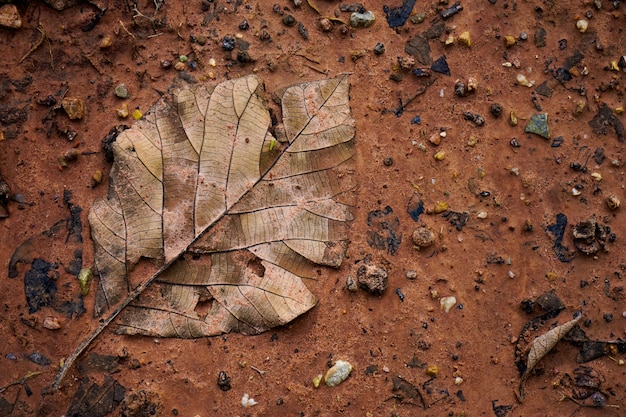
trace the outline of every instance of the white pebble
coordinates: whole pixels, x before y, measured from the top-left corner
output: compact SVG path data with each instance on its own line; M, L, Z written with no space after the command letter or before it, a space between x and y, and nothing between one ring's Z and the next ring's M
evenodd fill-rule
M487 212L483 211L482 211L477 214L477 218L482 219L486 219L488 215Z
M457 376L454 381L455 385L461 385L463 382L463 378L462 378L459 376Z
M442 297L440 300L440 305L443 310L447 313L453 308L457 301L455 297L453 296L450 296L446 297Z
M249 394L245 393L242 398L241 401L241 405L244 407L250 407L255 405L258 404L254 399L249 397Z
M582 19L581 19L576 22L576 26L579 31L579 32L584 33L587 31L588 27L588 23L586 20Z
M509 278L513 279L514 277L515 279L515 273L513 271L509 270L508 273Z
M522 74L518 74L516 80L519 85L522 85L530 88L531 86L532 88L535 83L535 81L534 80L530 81L526 78L526 76Z
M327 386L332 387L338 385L346 379L347 379L353 369L352 365L349 362L341 360L337 360L335 364L327 371L325 376L324 381Z
M442 99L444 96L444 89L440 89L440 93L439 94Z
M577 196L581 194L581 190L578 190L580 189L574 187L571 191L573 196Z

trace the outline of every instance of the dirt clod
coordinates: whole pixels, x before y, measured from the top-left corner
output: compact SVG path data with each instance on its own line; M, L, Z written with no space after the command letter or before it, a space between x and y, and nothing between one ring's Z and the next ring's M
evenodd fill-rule
M360 288L367 291L372 294L376 295L380 295L385 292L388 284L388 274L383 268L373 265L362 265L357 271L357 277Z

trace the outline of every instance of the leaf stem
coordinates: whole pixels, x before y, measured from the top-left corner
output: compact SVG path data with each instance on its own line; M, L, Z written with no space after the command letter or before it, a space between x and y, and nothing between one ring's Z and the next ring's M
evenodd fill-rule
M57 374L51 388L53 391L57 391L59 388L63 379L76 360L84 351L102 332L121 312L124 308L134 300L166 269L176 260L176 258L165 264L146 281L134 289L123 302L121 302L115 310L105 319L99 325L88 337L84 339L76 349L70 354Z

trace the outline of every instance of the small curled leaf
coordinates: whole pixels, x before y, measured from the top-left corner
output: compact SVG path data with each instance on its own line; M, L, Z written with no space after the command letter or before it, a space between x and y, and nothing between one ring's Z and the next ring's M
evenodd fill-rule
M540 336L534 339L529 348L526 364L526 369L521 378L519 389L519 394L518 399L522 402L524 398L524 384L533 369L542 358L578 323L582 317L582 312L578 311L574 315L573 319L563 324L552 329Z

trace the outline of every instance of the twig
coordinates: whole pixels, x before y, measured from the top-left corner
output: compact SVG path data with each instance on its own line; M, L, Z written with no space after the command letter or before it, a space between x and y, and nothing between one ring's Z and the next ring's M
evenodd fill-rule
M183 24L183 21L181 21L178 26L177 31L177 35L181 40L185 40L183 36L181 35L180 30Z
M256 371L263 377L265 373L265 371L259 369L254 366L251 365L250 368Z
M124 31L134 39L136 40L135 36L130 32L128 30L124 24L120 19L119 22Z
M41 23L39 23L37 29L41 34L40 38L38 40L24 56L19 60L18 65L19 65L26 59L37 49L38 49L46 38L46 33Z
M0 393L4 392L5 390L11 386L20 384L24 384L27 380L31 379L39 375L44 373L40 371L35 372L31 372L29 371L26 375L19 379L13 381L1 387L0 388Z
M321 60L313 57L311 57L303 53L294 53L294 55L302 57L309 61L317 64L321 64Z
M389 112L394 114L399 117L403 112L408 105L419 96L425 93L428 88L437 81L436 77L428 82L411 97L403 103L401 98L400 100L400 104L398 108L393 110L383 110L383 114Z
M82 353L122 311L127 306L139 296L148 286L152 284L160 274L168 268L177 259L175 258L165 264L148 279L142 284L135 288L123 302L105 319L100 324L88 337L83 340L80 344L65 361L63 365L57 374L51 388L54 391L58 390L63 379L75 361Z
M316 67L305 62L302 65L307 67L319 73L326 75L328 74L327 70L323 70L319 68L316 68Z

